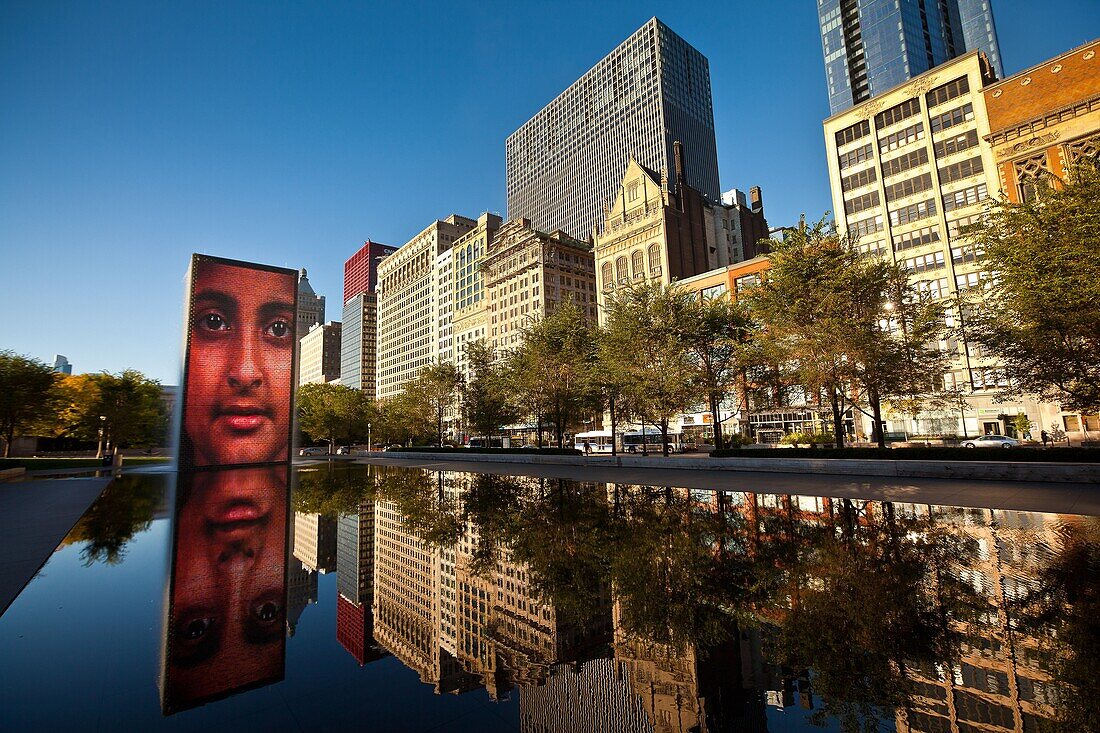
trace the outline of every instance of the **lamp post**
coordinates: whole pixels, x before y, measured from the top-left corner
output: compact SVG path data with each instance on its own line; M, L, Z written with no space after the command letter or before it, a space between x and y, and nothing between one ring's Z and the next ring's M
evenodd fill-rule
M367 425L368 427L368 452L372 451L373 447L371 439L371 432L372 426L369 421Z
M103 457L104 451L104 442L106 422L106 416L100 414L99 418L100 422L98 432L98 445L96 458L99 459Z

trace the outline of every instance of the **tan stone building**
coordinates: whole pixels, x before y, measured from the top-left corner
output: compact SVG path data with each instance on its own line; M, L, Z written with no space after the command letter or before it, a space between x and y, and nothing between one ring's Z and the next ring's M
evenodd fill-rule
M454 245L452 266L453 282L453 301L452 330L454 346L454 362L466 379L470 376L464 349L468 343L487 339L489 321L481 265L491 243L502 223L500 216L486 212L479 217L476 227L461 237Z
M521 342L523 328L544 317L560 303L571 299L579 305L590 319L596 320L596 300L594 263L591 245L575 239L560 231L548 234L534 229L528 219L518 219L504 223L490 241L482 263L483 285L489 318L487 340L496 351L503 351L518 347Z
M682 145L674 145L676 169L672 186L666 174L650 170L631 159L617 193L606 209L603 230L594 234L599 310L602 324L606 301L615 290L639 282L651 281L668 284L736 263L768 251L760 242L767 238L768 228L764 217L760 188L751 189L751 205L738 190L724 195L721 203L709 201L685 182L682 167Z
M327 383L340 378L341 370L341 322L330 322L323 324L315 324L310 327L308 333L302 337L299 343L299 385L310 383Z

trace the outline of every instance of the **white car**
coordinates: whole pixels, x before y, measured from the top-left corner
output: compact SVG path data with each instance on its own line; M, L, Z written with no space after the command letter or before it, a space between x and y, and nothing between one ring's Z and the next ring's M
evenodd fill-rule
M988 447L1012 448L1020 445L1019 441L1010 437L999 435L984 435L974 439L963 441L962 446L967 448Z
M300 449L299 454L301 456L310 456L327 455L327 450L323 447L305 447Z

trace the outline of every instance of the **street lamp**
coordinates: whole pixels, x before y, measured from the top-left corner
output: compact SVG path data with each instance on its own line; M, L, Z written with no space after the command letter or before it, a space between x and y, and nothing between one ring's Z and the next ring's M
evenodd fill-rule
M104 442L106 422L106 416L100 414L99 418L100 422L98 432L98 439L99 439L96 458L98 459L103 457L104 451Z
M367 425L368 427L368 452L373 450L371 438L371 430L372 426L369 421Z

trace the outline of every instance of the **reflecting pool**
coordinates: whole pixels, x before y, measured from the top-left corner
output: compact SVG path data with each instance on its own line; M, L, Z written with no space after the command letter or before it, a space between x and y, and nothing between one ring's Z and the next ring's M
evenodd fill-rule
M1015 732L1097 730L1098 712L1089 690L1100 674L1100 521L1098 517L781 494L605 483L382 466L320 464L288 470L259 469L123 476L110 485L0 620L0 730L127 730L620 731L830 731Z

